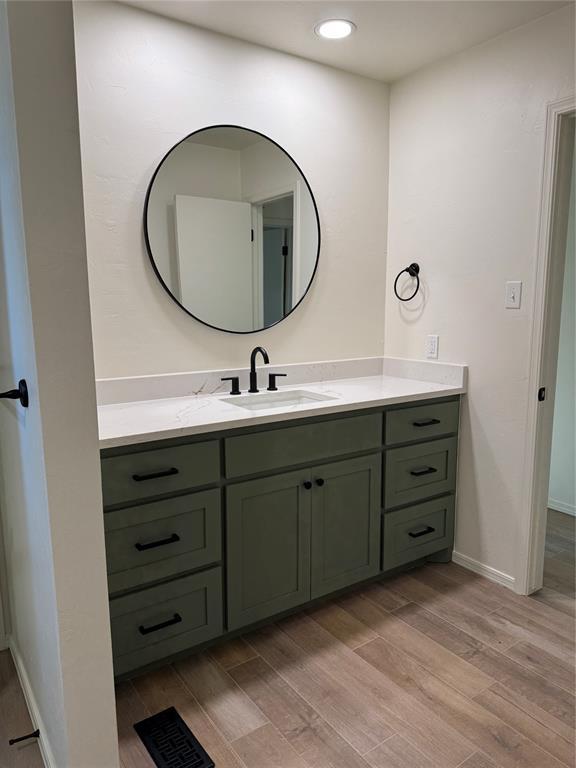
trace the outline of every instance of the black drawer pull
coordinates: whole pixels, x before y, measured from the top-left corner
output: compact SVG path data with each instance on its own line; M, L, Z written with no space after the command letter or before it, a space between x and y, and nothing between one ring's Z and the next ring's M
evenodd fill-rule
M135 547L139 552L144 551L152 549L180 541L180 537L174 533L170 537L152 542L146 544L136 543Z
M442 422L438 419L434 418L425 419L418 421L414 421L412 426L419 427L425 427L439 424Z
M156 479L172 476L179 474L179 470L174 467L165 470L159 471L146 474L136 474L132 475L132 479L137 482L139 482Z
M154 625L150 627L146 627L142 625L139 626L139 631L142 635L146 635L160 630L168 627L182 622L182 618L179 613L175 613L173 618L161 623Z
M315 481L317 486L320 487L324 486L325 482L326 481L322 478L317 478Z
M432 526L427 526L427 527L419 531L415 532L409 532L408 535L413 538L417 538L426 535L435 531L435 528L431 527Z
M439 470L433 467L428 466L414 469L409 472L413 476L418 477L435 473Z
M303 486L306 490L310 490L312 487L312 482L310 481L304 481Z

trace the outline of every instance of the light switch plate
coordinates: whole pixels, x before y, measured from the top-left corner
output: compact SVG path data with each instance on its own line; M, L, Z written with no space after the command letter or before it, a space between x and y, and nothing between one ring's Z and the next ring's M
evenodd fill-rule
M506 283L505 302L505 308L512 309L519 309L521 305L522 287L522 281L509 281Z
M425 355L427 359L437 359L438 357L439 336L432 334L427 336L425 347Z

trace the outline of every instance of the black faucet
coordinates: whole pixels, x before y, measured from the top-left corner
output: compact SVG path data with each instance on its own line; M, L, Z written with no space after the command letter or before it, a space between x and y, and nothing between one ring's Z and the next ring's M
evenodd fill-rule
M252 350L250 358L250 377L249 375L250 386L248 392L251 393L256 393L259 391L257 385L256 359L257 353L261 354L265 364L269 364L269 357L267 352L262 346L257 346Z

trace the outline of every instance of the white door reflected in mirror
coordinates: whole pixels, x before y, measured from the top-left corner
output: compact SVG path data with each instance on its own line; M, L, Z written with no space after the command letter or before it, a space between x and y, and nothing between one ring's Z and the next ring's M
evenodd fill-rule
M145 214L145 230L148 249L155 270L165 288L183 309L200 321L218 329L239 333L258 331L280 322L297 306L309 288L316 269L320 237L317 210L309 185L295 162L279 145L259 133L234 126L215 126L192 134L174 147L159 165L148 190Z

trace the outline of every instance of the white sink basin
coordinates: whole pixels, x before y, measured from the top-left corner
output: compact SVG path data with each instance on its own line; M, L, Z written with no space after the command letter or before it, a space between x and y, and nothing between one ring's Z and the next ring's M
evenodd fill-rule
M222 401L251 411L265 410L277 408L287 408L292 406L307 405L317 402L328 401L338 399L332 396L311 392L304 390L288 390L290 391L265 392L256 394L240 395L221 398Z

